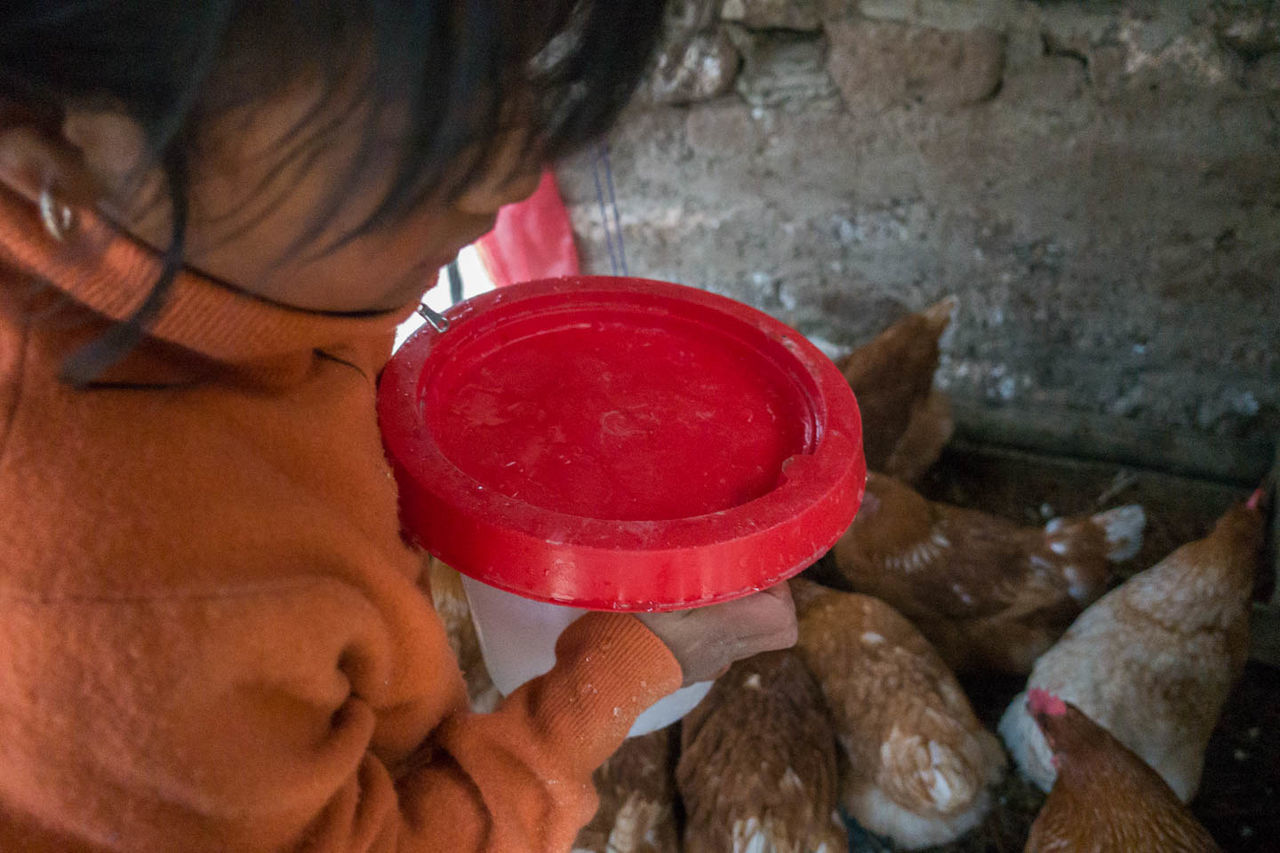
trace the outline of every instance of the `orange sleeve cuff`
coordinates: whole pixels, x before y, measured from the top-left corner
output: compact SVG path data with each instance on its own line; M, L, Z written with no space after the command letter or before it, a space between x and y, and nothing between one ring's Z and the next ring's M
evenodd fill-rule
M582 744L601 737L609 743L596 761L596 750L590 751L596 764L602 763L620 744L638 715L655 702L679 688L683 679L681 668L670 650L637 618L629 614L591 612L578 619L562 633L556 645L557 669L572 674L577 689L546 696L548 716L572 720L571 735Z

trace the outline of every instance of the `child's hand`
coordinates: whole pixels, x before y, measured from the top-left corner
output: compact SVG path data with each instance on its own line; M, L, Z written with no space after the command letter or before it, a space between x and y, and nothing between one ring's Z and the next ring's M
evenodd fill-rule
M764 591L737 600L695 609L662 613L637 614L643 623L665 643L682 667L685 685L712 679L723 673L733 662L767 651L792 647L797 639L797 626L794 606L788 584L784 582Z

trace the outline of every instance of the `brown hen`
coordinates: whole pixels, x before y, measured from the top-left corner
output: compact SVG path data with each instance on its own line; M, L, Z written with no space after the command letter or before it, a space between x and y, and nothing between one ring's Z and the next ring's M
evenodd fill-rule
M678 787L688 813L683 843L687 853L844 853L849 845L837 808L836 742L820 691L796 653L789 650L762 654L737 663L717 681L709 694L682 722L683 742L677 773Z
M1206 538L1181 546L1157 565L1132 577L1086 610L1051 650L1036 662L1027 687L1045 690L1077 706L1091 719L1104 727L1155 770L1184 802L1190 800L1198 787L1206 746L1231 687L1242 671L1247 656L1249 603L1263 535L1260 495L1227 511ZM1018 695L1000 722L1000 732L1023 773L1046 791L1053 785L1054 772L1050 751L1026 709L1025 696Z
M1027 527L981 512L928 501L905 484L886 475L869 474L864 501L851 527L836 544L828 559L852 590L881 598L915 623L954 670L990 669L1015 673L1027 673L1037 657L1049 648L1082 609L1105 591L1112 562L1131 558L1140 548L1146 518L1140 506L1125 506L1086 517L1053 520L1042 528Z
M925 638L891 607L872 597L832 590L799 579L791 581L799 618L799 652L821 688L842 752L841 803L864 828L889 837L906 850L950 842L978 824L991 806L990 788L1001 779L1006 760L996 738L981 726L955 678Z
M1145 762L1074 706L1043 691L1031 690L1028 702L1030 713L1049 744L1058 777L1031 829L1025 853L1053 853L1057 851L1095 851L1099 853L1212 853L1219 850L1209 833L1199 824L1166 783Z
M921 312L909 315L891 326L870 342L852 352L840 366L857 398L862 417L864 448L869 468L891 474L909 482L918 479L938 458L954 428L949 398L932 386L939 359L939 340L949 323L957 301L950 297Z
M678 853L680 848L676 823L673 742L672 728L666 728L626 740L620 748L592 777L600 802L594 818L579 834L573 846L574 853Z

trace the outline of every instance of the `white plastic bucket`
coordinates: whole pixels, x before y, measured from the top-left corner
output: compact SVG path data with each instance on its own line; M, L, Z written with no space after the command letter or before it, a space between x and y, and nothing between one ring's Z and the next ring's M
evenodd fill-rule
M467 595L484 659L493 683L505 697L522 684L550 670L555 662L554 650L557 639L566 627L587 611L583 609L530 600L490 586L463 575L462 582ZM708 694L713 682L705 681L686 686L661 699L639 715L627 736L635 737L666 727L692 710Z

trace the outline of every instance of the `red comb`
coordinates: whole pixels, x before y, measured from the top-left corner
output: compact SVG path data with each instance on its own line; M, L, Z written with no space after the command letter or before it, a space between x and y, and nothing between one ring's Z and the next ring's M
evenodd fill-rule
M1043 715L1053 717L1066 715L1066 704L1062 699L1042 689L1034 688L1028 691L1028 705L1032 715Z
M1260 488L1255 490L1246 502L1246 507L1252 510L1258 510L1265 493L1264 489Z

